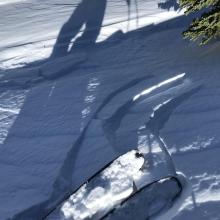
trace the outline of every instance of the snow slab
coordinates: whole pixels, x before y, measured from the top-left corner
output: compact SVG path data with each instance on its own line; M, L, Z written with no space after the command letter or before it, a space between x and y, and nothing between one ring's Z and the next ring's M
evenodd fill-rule
M175 169L184 173L191 188L189 195L181 201L178 208L173 204L174 209L166 218L177 220L193 219L216 220L220 219L218 208L220 201L219 189L220 185L219 147L220 139L219 133L220 85L219 64L220 46L218 40L202 47L182 39L181 34L190 18L178 17L166 20L179 14L158 8L157 1L138 1L139 7L140 23L146 19L146 23L137 26L135 4L132 3L131 23L136 24L128 26L127 7L125 2L109 1L103 25L101 37L92 49L78 48L73 47L73 52L65 57L53 59L49 57L60 29L78 3L67 0L60 5L60 1L36 1L32 0L0 5L0 27L1 31L0 56L0 212L0 219L33 220L41 220L49 210L69 192L77 188L96 172L113 159L132 149L141 148L147 139L142 132L147 126L157 133L170 153ZM152 16L157 24L145 26ZM121 29L124 33L110 35ZM165 219L165 213L160 215L158 219ZM179 77L170 83L165 84L175 77ZM41 62L32 63L40 58ZM141 97L140 101L135 101L137 97Z

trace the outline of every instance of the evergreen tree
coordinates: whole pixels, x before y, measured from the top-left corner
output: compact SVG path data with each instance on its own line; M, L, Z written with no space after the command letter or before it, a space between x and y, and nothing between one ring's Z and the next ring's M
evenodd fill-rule
M215 39L220 38L220 0L180 0L180 5L181 7L186 9L186 14L188 14L199 11L203 10L206 11L202 13L200 17L194 19L186 31L183 32L183 36L186 38L189 38L194 41L199 40L201 44L205 44L211 40L211 39Z

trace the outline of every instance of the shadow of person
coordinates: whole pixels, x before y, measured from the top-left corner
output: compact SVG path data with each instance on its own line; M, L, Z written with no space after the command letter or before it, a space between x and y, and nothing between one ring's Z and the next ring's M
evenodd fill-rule
M71 43L71 40L78 35L80 31L84 24L85 28L81 36L77 38L77 39L71 50L72 51L75 45L83 47L87 49L91 47L95 44L97 38L100 32L106 8L107 0L83 0L76 8L72 14L69 19L63 26L60 31L53 49L51 56L52 59L57 57L64 56L69 52L69 47Z

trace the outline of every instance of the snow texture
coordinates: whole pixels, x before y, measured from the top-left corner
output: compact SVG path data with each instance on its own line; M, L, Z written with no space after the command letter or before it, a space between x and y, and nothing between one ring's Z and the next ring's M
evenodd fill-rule
M148 0L133 0L129 1L119 0L65 0L61 2L57 0L30 0L22 1L2 0L0 4L0 157L0 219L29 220L42 220L53 210L60 205L92 176L117 157L124 155L128 152L141 151L152 166L152 178L145 179L144 184L174 174L178 171L185 174L181 181L183 188L180 194L176 182L171 179L158 182L145 190L107 217L118 220L128 212L138 220L142 219L142 198L146 201L146 210L151 219L168 220L219 220L220 186L219 137L220 127L220 103L219 99L220 89L219 61L220 49L220 41L213 41L209 45L201 47L195 43L183 40L181 34L186 28L192 18L183 16L175 1L168 1L161 5L162 1ZM103 192L99 187L93 199ZM171 200L177 193L179 198ZM157 164L165 168L158 169ZM136 208L132 209L132 203ZM151 196L145 200L147 195Z

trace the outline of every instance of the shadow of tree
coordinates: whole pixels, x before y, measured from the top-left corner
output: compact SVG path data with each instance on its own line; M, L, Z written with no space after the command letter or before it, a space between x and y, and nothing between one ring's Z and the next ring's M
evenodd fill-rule
M165 9L170 10L171 8L175 8L174 9L176 12L179 8L179 4L177 0L167 0L164 2L158 3L158 7L162 9Z

